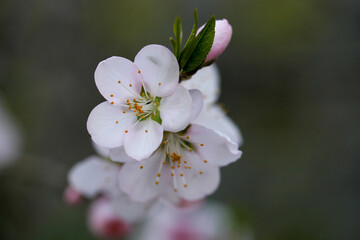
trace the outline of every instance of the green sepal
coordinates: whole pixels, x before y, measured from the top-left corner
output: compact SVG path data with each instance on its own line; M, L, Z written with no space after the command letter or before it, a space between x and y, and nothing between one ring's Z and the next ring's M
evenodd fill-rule
M160 124L162 124L162 120L160 116L160 111L157 109L156 108L155 115L151 115L151 119L159 123ZM160 105L161 97L155 97L154 104L158 103L157 104L158 108Z
M151 119L159 123L160 124L162 124L162 120L160 116L160 111L158 110L156 110L155 115L156 116L152 115L151 114Z
M180 69L186 72L190 72L195 70L203 63L211 49L214 40L215 34L215 18L213 15L209 20L204 27L195 38L191 39L190 35L189 40L183 50L180 56Z

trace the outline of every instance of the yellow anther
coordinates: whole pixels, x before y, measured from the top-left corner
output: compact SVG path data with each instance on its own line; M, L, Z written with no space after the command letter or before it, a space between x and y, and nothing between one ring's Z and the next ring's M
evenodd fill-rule
M159 81L158 85L161 86L161 83Z
M177 165L178 168L180 168L180 165Z
M155 101L155 105L158 105L160 103L156 102Z
M146 133L148 133L148 130L145 130Z
M120 79L118 82L119 83L121 83Z
M111 94L110 97L113 97L115 95Z
M165 142L164 140L163 144L167 144L166 140Z
M203 174L203 172L201 171L198 173Z
M130 105L128 109L131 110L131 106Z
M145 96L145 93L144 92L140 95Z
M205 160L204 159L204 163L207 163L209 161Z
M162 175L159 173L158 172L157 177L160 177Z
M175 166L171 166L172 169L175 169Z
M132 84L129 84L129 87L132 87Z
M139 75L141 72L139 69L138 71Z
M189 139L189 136L186 136L187 139Z
M184 161L184 164L187 164L187 161Z
M118 121L114 122L117 124L118 124Z
M126 112L127 111L123 111L124 115Z
M128 130L125 130L125 133L128 133Z
M129 103L129 99L127 99L126 102Z
M159 183L159 181L156 181L155 184L158 185Z
M184 174L180 174L181 178L183 175Z
M171 176L174 176L174 173L171 173Z
M178 189L174 188L174 192L177 192L177 190Z
M140 169L143 169L143 166L141 164Z
M200 146L204 146L204 144L200 144Z
M163 164L164 165L167 163L164 161Z
M135 102L136 100L134 97L133 101ZM130 85L131 85L131 84L130 83Z
M168 157L170 154L171 153L167 153Z
M191 148L188 150L191 152L194 150Z
M111 104L114 104L114 102L111 102Z
M187 184L184 184L185 189L187 186Z

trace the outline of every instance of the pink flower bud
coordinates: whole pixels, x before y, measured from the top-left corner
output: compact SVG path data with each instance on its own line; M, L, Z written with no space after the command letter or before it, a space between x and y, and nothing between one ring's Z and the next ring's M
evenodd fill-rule
M90 208L88 218L89 226L93 234L101 238L116 239L120 237L125 236L130 232L131 228L131 224L120 219L114 212L113 207L110 201L106 198L99 198L93 202Z
M216 20L215 27L215 36L213 44L211 49L205 60L205 62L210 62L208 61L216 60L223 52L226 48L230 41L232 36L232 28L231 26L226 19L222 19L224 20ZM199 28L199 29L197 33L199 33L205 25L204 25Z
M80 193L78 191L71 187L67 187L64 192L64 197L63 195L65 202L69 205L76 205L80 203L82 199L82 197Z

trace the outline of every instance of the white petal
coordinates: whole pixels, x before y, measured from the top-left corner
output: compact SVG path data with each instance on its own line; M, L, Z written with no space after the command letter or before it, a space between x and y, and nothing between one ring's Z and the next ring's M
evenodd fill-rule
M71 186L83 195L87 197L91 198L95 196L100 193L107 192L112 192L117 191L117 177L120 169L118 165L108 162L96 156L91 156L73 166L68 175L68 180Z
M129 128L132 124L136 122L136 115L128 112L124 114L122 109L118 106L114 106L107 102L103 102L94 108L90 114L87 123L87 129L91 136L93 141L97 144L103 147L111 148L118 147L123 145L123 141L125 130Z
M226 114L222 109L222 108L217 105L211 105L213 106L203 107L203 109L197 118L192 122L201 125L220 133L229 137L232 141L236 143L240 146L243 144L243 138L241 134L240 130L237 126Z
M138 161L132 158L127 155L123 146L121 147L119 147L111 149L109 155L111 160L115 161L116 162L122 162L120 163Z
M147 119L138 123L128 130L128 133L125 133L124 140L124 147L127 155L132 158L139 161L149 157L159 146L162 140L163 136L163 127L157 122L151 119Z
M110 102L115 101L113 102L125 101L128 99L138 98L141 91L142 83L142 77L136 65L132 62L124 58L120 57L111 57L101 62L100 62L96 69L95 74L95 81L98 88L100 92L104 97L104 98Z
M15 121L5 107L0 98L0 168L4 167L13 162L17 159L22 151L22 135Z
M158 185L155 184L157 175L159 169L160 163L161 165L165 158L165 153L162 151L156 151L153 155L144 161L140 162L132 163L125 163L122 168L119 175L119 185L121 190L128 195L135 201L146 202L151 200L158 196L162 195L165 191L172 190L172 184L170 172L169 164L164 165L162 170L160 180Z
M193 123L187 131L186 135L189 136L189 142L193 145L195 152L201 156L203 162L205 160L210 164L218 166L224 166L229 164L235 161L241 157L242 152L238 150L238 145L230 140L229 138L205 127Z
M148 45L141 49L139 53L135 56L135 63L141 71L147 90L153 96L165 97L170 95L174 92L179 80L179 68L177 60L173 53L165 47L158 45Z
M186 128L190 121L191 116L192 112L192 100L189 91L179 84L174 94L168 97L162 98L159 106L160 116L162 120L162 125L164 128L164 130L174 132L180 131Z
M215 64L210 65L201 69L194 75L188 80L182 81L181 84L188 89L197 89L201 91L203 95L204 100L204 104L207 105L215 103L219 98L220 90L220 75L218 69Z
M179 195L186 200L193 201L201 199L213 193L217 189L220 182L220 174L219 167L208 163L204 163L203 159L198 156L198 154L189 152L184 152L182 158L182 159L186 160L191 167L191 169L184 169L183 172L187 187L184 187L182 182L178 189Z
M132 222L141 220L142 219L151 214L158 209L161 205L160 203L156 201L142 202L136 202L130 199L126 194L119 192L120 193L116 195L111 197L111 201L113 206L114 212L122 219L126 221Z
M199 90L195 89L190 89L189 92L191 96L192 100L192 111L190 121L191 122L197 118L197 117L200 113L203 107L203 99L202 94Z
M92 144L97 154L105 158L108 158L110 155L110 148L103 147L97 144L93 141L92 140Z

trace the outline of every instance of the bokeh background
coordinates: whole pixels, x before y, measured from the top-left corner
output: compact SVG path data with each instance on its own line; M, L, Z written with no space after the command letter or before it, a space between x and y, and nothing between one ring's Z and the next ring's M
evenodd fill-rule
M217 19L227 18L233 27L233 38L227 50L217 61L223 79L221 101L229 109L229 114L240 127L244 136L243 159L222 170L222 184L212 198L229 204L234 210L238 222L250 225L257 240L311 240L360 239L360 193L359 189L360 163L359 93L360 61L360 0L203 0L199 1L137 0L130 1L110 0L104 1L88 0L68 1L46 0L0 0L0 95L20 124L25 140L23 154L14 165L0 172L0 239L42 240L63 239L94 239L86 227L86 204L76 208L67 206L62 200L62 193L67 183L66 173L73 164L94 153L85 124L90 110L103 100L94 83L93 74L98 62L110 56L117 55L132 59L144 45L155 43L171 47L168 39L172 34L172 24L176 14L182 17L185 37L190 33L194 8L198 7L200 24L204 23L214 13Z

